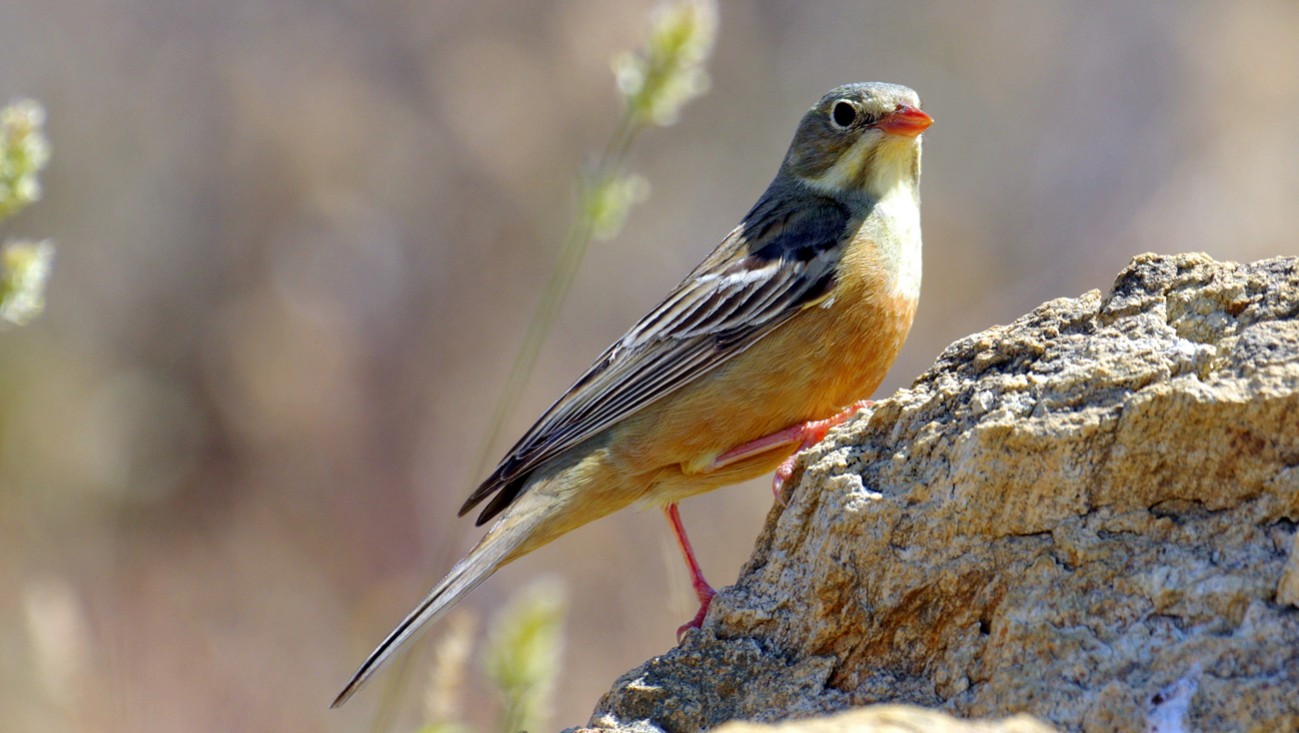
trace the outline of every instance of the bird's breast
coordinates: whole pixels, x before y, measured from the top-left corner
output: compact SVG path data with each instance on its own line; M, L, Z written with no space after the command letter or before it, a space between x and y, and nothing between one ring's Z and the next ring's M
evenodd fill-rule
M627 421L627 439L619 441L625 461L644 470L671 464L704 465L726 450L806 421L830 417L847 405L868 397L879 386L906 338L915 310L915 299L893 290L886 267L872 256L841 272L831 296L820 305L808 307L756 344L711 373ZM708 478L698 476L690 491L710 489ZM787 451L772 453L777 464ZM758 473L770 469L759 464L754 465Z
M915 301L919 298L922 274L922 242L918 193L913 185L898 184L890 189L876 201L855 234L852 243L846 250L842 276L848 278L859 277L868 279L863 284L864 289L882 288L899 298Z

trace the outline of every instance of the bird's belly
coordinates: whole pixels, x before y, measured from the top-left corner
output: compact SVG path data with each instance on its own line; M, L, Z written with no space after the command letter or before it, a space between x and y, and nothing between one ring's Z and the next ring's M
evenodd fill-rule
M723 366L682 389L680 393L641 412L617 428L624 433L611 444L619 446L616 459L654 485L654 499L673 500L769 472L798 447L792 444L717 472L707 468L722 452L807 421L828 418L853 402L869 397L882 381L907 335L915 308L914 300L891 295L877 298L847 298L829 307L812 306Z

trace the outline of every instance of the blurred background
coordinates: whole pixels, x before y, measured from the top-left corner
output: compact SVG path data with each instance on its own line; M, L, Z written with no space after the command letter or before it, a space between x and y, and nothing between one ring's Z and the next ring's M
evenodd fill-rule
M31 95L46 104L53 155L42 201L2 227L0 236L51 237L58 247L46 313L29 327L0 333L0 701L5 730L204 731L362 730L370 725L385 679L336 712L326 706L365 654L479 535L454 513L474 482L488 421L570 219L576 170L608 139L620 115L609 59L642 43L652 3L358 0L8 0L0 5L0 100ZM831 86L886 79L914 87L937 122L924 138L925 288L913 335L880 394L905 386L953 339L1013 319L1045 300L1107 287L1132 254L1203 250L1220 259L1251 260L1295 252L1299 165L1299 6L1292 2L762 2L727 0L721 12L709 93L685 108L678 125L646 131L631 158L651 189L615 241L593 246L535 372L494 450L500 452L602 351L719 242L771 179L801 113ZM571 594L552 727L581 724L618 675L669 647L695 603L665 522L657 511L627 511L576 532L499 573L462 606L482 620L538 575L558 576ZM686 502L682 511L708 575L719 586L734 580L772 503L765 479ZM416 647L393 730L411 730L427 719L422 700L440 627ZM461 694L466 720L490 730L490 693L470 670Z

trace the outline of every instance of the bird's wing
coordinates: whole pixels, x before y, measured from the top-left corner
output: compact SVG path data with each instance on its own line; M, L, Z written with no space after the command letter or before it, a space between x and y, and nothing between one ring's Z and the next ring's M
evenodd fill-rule
M476 521L480 526L508 506L522 490L528 475L539 465L707 373L744 351L802 309L817 303L830 292L846 238L850 214L839 202L818 197L791 208L765 197L719 247L658 306L609 348L515 445L490 476L468 499L459 513L463 516L488 496L498 492Z

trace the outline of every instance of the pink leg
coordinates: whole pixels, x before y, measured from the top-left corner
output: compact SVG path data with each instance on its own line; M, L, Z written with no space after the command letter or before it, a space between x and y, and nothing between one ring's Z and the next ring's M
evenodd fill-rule
M798 453L818 443L830 429L844 422L860 410L873 404L871 400L860 400L828 419L805 422L735 447L719 455L712 467L718 469L783 446L798 443L800 447L777 469L773 482L773 492L777 501L783 502L781 494L784 483L792 473Z
M716 470L783 446L802 441L804 428L807 423L790 427L773 434L759 438L732 448L719 455L712 465L712 469Z
M784 483L794 471L799 452L811 447L821 441L830 429L845 422L859 411L874 404L872 400L861 400L854 403L844 410L824 420L810 421L799 426L802 431L802 442L797 451L783 462L776 470L773 480L773 492L775 499L783 505L782 492Z
M677 635L679 642L688 629L701 627L715 592L704 578L680 518L677 503L667 504L663 509L671 526L692 577L693 586L700 603L700 607L694 619L678 628Z

